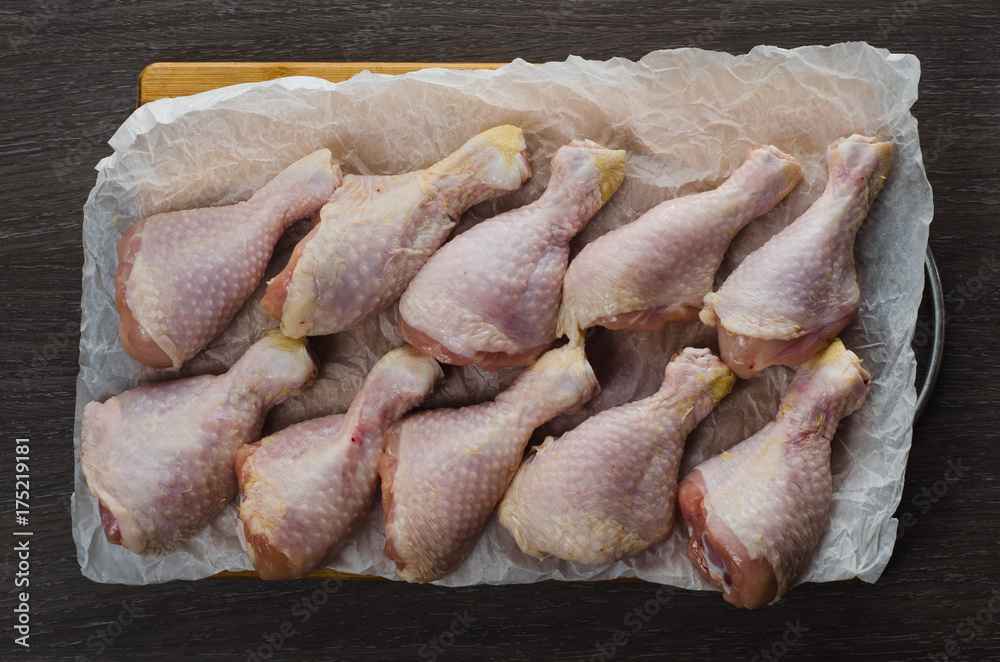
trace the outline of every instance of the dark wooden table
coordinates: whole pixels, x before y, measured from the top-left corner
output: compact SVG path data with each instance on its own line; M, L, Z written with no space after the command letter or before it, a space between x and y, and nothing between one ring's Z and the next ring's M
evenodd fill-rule
M1000 22L996 3L901 0L884 3L700 2L552 2L544 9L512 0L496 11L450 2L409 3L195 2L4 0L0 44L0 196L2 423L0 427L0 574L3 593L1 659L143 659L278 660L479 659L483 660L650 659L703 660L841 659L889 660L1000 659L1000 465L997 344L1000 231L997 158L1000 153ZM379 581L351 581L325 587L310 581L272 583L236 578L136 587L95 584L81 576L71 535L72 437L80 319L82 206L95 180L93 165L110 151L105 142L134 107L136 77L153 61L486 61L563 59L568 56L637 58L658 48L693 46L743 53L762 42L787 47L858 39L921 58L923 73L915 109L937 212L929 241L939 263L949 306L944 366L934 398L915 430L900 512L903 524L893 559L875 586L856 582L798 587L778 605L750 613L727 606L717 594L679 592L658 606L657 586L633 581L452 589ZM13 548L14 441L18 436L31 438L31 495L30 588L15 589L17 561ZM31 649L14 645L15 592L30 590Z

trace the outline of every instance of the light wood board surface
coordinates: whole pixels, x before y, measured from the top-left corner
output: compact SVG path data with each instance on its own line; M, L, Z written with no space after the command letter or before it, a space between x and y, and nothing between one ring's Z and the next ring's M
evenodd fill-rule
M158 99L189 95L240 83L257 82L292 76L311 76L335 82L342 82L365 70L380 74L400 74L428 68L465 69L497 69L506 63L354 62L208 62L202 63L180 62L158 62L149 65L140 73L138 84L138 106Z

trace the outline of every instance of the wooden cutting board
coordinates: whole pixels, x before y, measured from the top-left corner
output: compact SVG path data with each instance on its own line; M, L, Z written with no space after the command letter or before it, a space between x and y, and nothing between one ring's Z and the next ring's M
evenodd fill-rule
M435 63L367 62L318 63L301 62L241 63L233 62L179 63L161 62L148 65L140 74L138 82L138 106L158 99L190 95L238 83L257 82L290 76L311 76L335 82L342 82L365 70L375 73L396 75L427 68L466 69L496 69L507 63Z

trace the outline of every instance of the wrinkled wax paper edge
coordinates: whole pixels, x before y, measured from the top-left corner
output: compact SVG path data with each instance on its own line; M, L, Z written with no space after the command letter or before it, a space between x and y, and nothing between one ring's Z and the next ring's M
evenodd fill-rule
M166 557L150 561L110 546L104 538L95 501L89 494L79 466L80 420L92 387L102 379L88 367L87 329L98 322L86 304L96 284L94 251L85 238L84 291L80 371L74 440L77 463L73 501L74 537L83 574L97 581L137 584L204 577L220 571L251 569L236 540L224 551L199 545L197 540ZM874 491L883 507L865 522L863 549L841 549L821 542L817 556L804 574L802 581L825 581L858 577L869 582L877 580L891 555L897 523L891 516L899 502L911 431L909 424L916 400L914 385L915 360L908 343L897 348L890 384L894 405L881 417L894 427L881 431L892 435L899 448L890 466L882 468L885 478ZM915 119L907 112L916 99L920 65L914 56L893 54L860 43L827 47L809 47L788 51L771 47L759 47L743 58L815 57L823 49L840 48L857 57L880 57L898 75L895 92L905 116L898 119L906 143L897 145L896 164L903 163L922 194L910 202L909 217L916 228L914 245L920 244L920 251L907 256L894 278L903 283L922 283L923 250L932 213L929 185L923 171ZM478 575L471 576L461 569L440 583L454 585L481 583L499 584L554 579L604 579L633 577L690 588L706 588L698 575L662 571L655 560L677 556L684 541L675 534L653 555L645 555L603 568L588 568L549 559L540 563L530 558L497 558ZM106 174L142 135L195 110L209 110L226 101L238 102L249 90L336 90L338 85L317 79L299 77L229 87L185 98L156 101L137 110L109 141L116 153L98 163L98 181L84 210L93 210L99 197L126 193L107 186ZM525 75L535 68L520 60L498 70L465 72L431 69L405 75L411 79L435 84L460 85L473 80L504 76L509 71ZM389 577L393 576L391 564L385 559L358 559L352 542L330 567ZM910 336L915 324L921 289L915 286L899 295ZM637 64L654 69L675 57L690 55L695 49L653 52ZM490 556L489 547L502 532L493 518L474 554ZM628 61L591 62L572 57L560 67L614 67ZM231 503L211 526L232 526L237 508ZM368 83L392 77L365 73L352 80ZM377 526L382 515L378 507L369 516L370 523ZM836 496L830 518L836 517Z

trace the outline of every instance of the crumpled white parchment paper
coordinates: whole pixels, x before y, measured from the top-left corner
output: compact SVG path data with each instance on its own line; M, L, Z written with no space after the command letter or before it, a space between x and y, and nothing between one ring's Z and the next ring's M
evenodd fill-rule
M389 174L427 167L485 128L508 122L524 128L534 176L521 190L471 209L457 231L499 212L528 203L543 191L553 151L576 137L628 151L625 183L574 242L574 249L669 198L714 188L731 174L751 146L769 142L797 157L806 177L785 201L736 236L716 283L747 255L810 206L826 184L825 149L836 139L856 132L893 141L895 153L891 173L858 237L855 253L863 300L859 316L841 336L874 376L866 405L842 424L833 445L834 492L830 524L802 581L876 580L889 560L898 523L891 517L900 499L915 403L915 362L910 346L923 284L922 266L932 212L931 192L923 169L916 122L908 110L917 98L919 60L858 43L790 50L761 46L743 56L689 49L653 52L637 62L620 59L601 62L576 58L537 66L518 60L496 71L426 70L396 77L363 73L341 84L301 77L238 85L190 97L155 101L136 110L109 141L115 153L98 164L98 180L85 206L81 360L77 399L74 535L83 574L97 581L137 584L204 577L220 571L252 568L238 540L234 502L190 542L164 558L144 559L106 541L97 508L78 466L82 407L146 382L226 369L273 321L258 308L262 286L221 336L177 374L141 368L119 347L113 285L119 236L141 217L171 210L232 203L244 199L295 159L327 146L348 173ZM666 543L610 567L590 567L551 559L540 561L522 554L494 516L470 558L441 584L456 585L634 577L689 588L707 588L684 555L685 537L679 525ZM688 345L716 347L714 329L686 323L657 334L595 330L586 345L604 391L580 413L551 422L537 436L569 429L590 413L648 395L660 385L665 364L676 350ZM312 342L325 364L314 387L271 412L266 432L318 415L344 411L374 361L399 343L394 307L360 328ZM777 366L738 386L690 437L681 473L750 435L771 419L794 370ZM518 368L491 373L477 369L446 367L446 378L424 407L455 406L491 398L518 375ZM328 567L345 572L393 577L393 564L383 556L382 510L377 503L362 529ZM280 243L267 278L280 269L305 227L301 222Z

